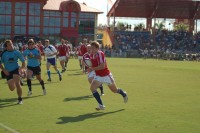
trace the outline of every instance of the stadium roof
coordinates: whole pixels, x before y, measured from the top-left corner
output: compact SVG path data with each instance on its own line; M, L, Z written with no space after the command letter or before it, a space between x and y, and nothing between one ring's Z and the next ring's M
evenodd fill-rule
M108 13L107 16L112 17L129 17L148 18L167 18L186 19L200 19L200 1L198 0L152 0L116 0L116 1Z
M92 7L87 6L85 3L80 3L74 0L47 0L47 2L43 8L45 10L61 10L63 2L65 4L72 3L70 2L76 3L78 8L80 8L80 12L89 12L96 13L100 14L103 13L103 12Z

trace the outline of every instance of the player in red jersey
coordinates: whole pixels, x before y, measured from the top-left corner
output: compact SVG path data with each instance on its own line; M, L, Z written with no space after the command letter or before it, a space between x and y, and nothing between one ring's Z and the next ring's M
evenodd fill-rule
M65 40L65 44L67 45L68 49L68 54L67 52L66 56L65 66L66 68L70 57L71 48L70 45L69 45L67 40Z
M69 55L69 50L66 44L65 45L65 40L63 39L61 39L61 42L62 44L58 46L58 57L60 61L60 64L62 68L61 74L62 73L66 71L65 65L64 64L68 57L66 56Z
M28 47L27 43L26 45L25 43L22 47L22 52L26 50Z
M126 93L122 89L118 88L117 87L113 77L107 66L107 65L104 53L98 49L100 48L100 47L98 42L95 41L91 43L92 54L90 56L91 61L93 66L88 68L88 72L95 71L96 75L93 80L91 84L90 89L92 91L93 95L97 101L99 105L96 109L97 110L104 110L105 106L104 106L99 94L97 91L97 89L100 85L104 83L108 85L108 86L112 92L121 94L123 98L125 103L128 101L128 97Z
M38 41L37 45L38 43L38 48L40 51L42 56L44 56L44 60L45 62L44 50L44 46L41 41Z
M83 62L84 64L84 59L89 58L90 60L91 50L91 46L89 43L87 46L87 50L88 52L83 55ZM94 80L95 75L96 77L95 71L92 71L88 73L88 81L91 85L93 78ZM101 92L101 95L104 95L102 83L99 87Z
M86 53L87 53L87 44L88 46L87 39L85 37L83 40L82 46L81 44L80 49L82 56ZM82 62L82 64L83 68L82 66L83 70L83 73L86 72L86 67Z
M77 46L76 51L75 53L79 56L78 57L80 68L81 70L82 68L82 54L80 48L82 44L80 41L78 48Z

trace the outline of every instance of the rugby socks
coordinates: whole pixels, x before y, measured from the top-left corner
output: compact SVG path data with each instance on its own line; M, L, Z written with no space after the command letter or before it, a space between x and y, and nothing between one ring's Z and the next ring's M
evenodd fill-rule
M99 86L101 93L101 94L105 93L103 91L103 86L101 85Z
M45 81L41 80L40 83L42 87L43 91L45 89L44 82Z
M97 101L100 105L103 105L102 101L98 92L96 91L92 93L94 94L93 95Z
M22 101L22 98L20 97L18 97L18 101Z
M49 78L50 80L51 78L51 73L49 69L47 72L47 74Z
M61 74L59 70L57 70L57 73L60 77L61 75Z
M123 90L119 88L117 93L121 94L124 98L126 95L126 94Z
M27 84L30 92L31 90L32 92L31 84L31 80L29 79L27 79Z

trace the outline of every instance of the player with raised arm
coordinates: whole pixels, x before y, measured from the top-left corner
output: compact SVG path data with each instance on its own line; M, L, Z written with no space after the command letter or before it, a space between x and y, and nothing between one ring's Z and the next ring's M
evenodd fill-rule
M91 61L93 66L88 68L88 72L95 71L96 75L93 80L91 84L90 89L92 91L93 95L97 101L99 105L98 106L96 109L97 110L104 110L105 106L104 106L100 96L98 92L97 93L97 88L102 84L104 83L108 85L109 89L113 92L122 95L123 98L125 103L128 101L128 97L126 93L122 89L118 88L117 87L113 77L107 66L107 65L104 53L98 49L100 48L100 47L98 42L95 41L91 43L91 47L92 53L90 56Z

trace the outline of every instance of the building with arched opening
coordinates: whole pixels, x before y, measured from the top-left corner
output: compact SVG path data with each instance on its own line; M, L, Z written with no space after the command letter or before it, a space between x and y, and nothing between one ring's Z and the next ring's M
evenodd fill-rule
M60 40L61 37L66 39L72 43L73 45L77 45L80 40L81 42L83 38L87 38L92 40L96 39L96 31L98 14L103 13L103 12L96 9L88 6L84 3L79 3L74 0L14 0L16 1L10 0L0 0L0 38L1 40L9 38L13 39L19 36L29 37L34 36L44 39L49 38L47 39L54 40Z

